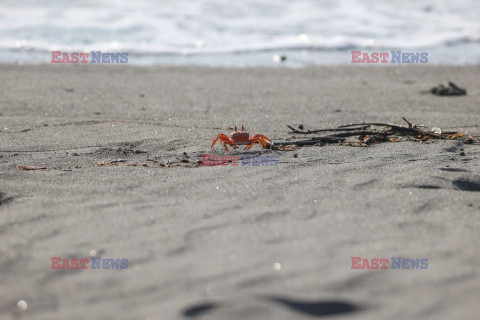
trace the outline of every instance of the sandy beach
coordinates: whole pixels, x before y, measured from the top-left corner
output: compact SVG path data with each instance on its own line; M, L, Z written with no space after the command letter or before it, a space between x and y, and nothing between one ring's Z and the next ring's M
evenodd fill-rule
M78 65L0 65L0 319L308 319L312 318L365 319L477 319L480 312L479 299L480 232L480 147L455 141L375 143L367 147L329 145L304 147L291 151L267 150L255 145L250 154L278 157L278 166L182 166L201 159L219 133L230 133L232 126L244 124L250 134L261 133L277 143L291 138L287 125L316 129L370 121L402 124L402 116L417 124L480 135L480 66L391 66L280 68L149 67ZM90 259L92 249L102 258L128 259L128 269L91 269L53 270L51 257ZM428 269L353 270L351 257L428 259ZM423 92L449 79L468 91L466 96L442 97ZM46 169L23 171L19 166L34 166ZM29 305L25 311L16 305L21 299ZM215 154L221 156L227 153L217 144ZM242 155L242 149L231 154Z

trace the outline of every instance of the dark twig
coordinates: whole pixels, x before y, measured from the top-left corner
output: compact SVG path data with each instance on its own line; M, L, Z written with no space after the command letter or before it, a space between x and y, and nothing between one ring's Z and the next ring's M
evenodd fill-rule
M411 122L410 122L404 117L401 118L407 123L409 128L413 128L414 127Z
M345 128L355 126L378 126L393 127L397 127L399 126L394 124L382 123L371 122L367 123L366 122L362 123L357 123L342 125L337 128Z
M357 128L334 128L326 129L312 130L308 130L306 131L294 129L294 128L288 125L286 126L292 130L289 134L310 134L322 132L333 132L346 131L363 130L368 128L368 126L364 126Z
M290 145L304 146L309 145L314 145L320 143L339 143L345 141L346 139L342 137L334 136L326 136L322 137L314 137L308 140L287 141L281 142L275 142L274 145L276 147L283 145L283 146Z

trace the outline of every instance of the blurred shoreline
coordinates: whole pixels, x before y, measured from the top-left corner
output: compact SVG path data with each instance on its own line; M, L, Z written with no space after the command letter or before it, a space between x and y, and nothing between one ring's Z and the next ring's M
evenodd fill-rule
M459 65L480 62L480 24L478 18L480 2L473 0L454 2L446 0L432 1L407 0L400 2L341 0L333 2L324 0L306 0L298 1L276 0L228 2L216 0L194 1L168 1L160 5L156 0L145 0L133 2L126 0L77 0L73 1L49 0L47 5L30 1L22 2L0 0L0 21L3 27L0 31L0 62L39 62L48 60L50 51L83 52L97 51L108 52L128 52L132 63L140 65L174 64L179 65L265 66L276 64L271 57L277 55L287 57L284 63L290 65L335 65L349 63L348 55L351 50L381 51L398 50L409 52L429 52L430 63Z
M187 66L236 67L240 68L257 67L290 67L335 66L350 65L352 60L352 51L359 51L367 53L400 51L404 53L428 53L428 61L425 65L447 65L456 66L480 64L480 43L476 44L465 44L450 48L416 49L354 48L342 50L330 50L286 49L237 52L217 53L200 52L155 54L124 51L119 50L115 51L109 50L101 52L110 53L121 53L126 52L128 56L128 65L143 66ZM0 64L16 64L29 65L50 64L52 59L52 52L24 51L18 50L10 51L0 50ZM420 63L385 63L384 65L420 65ZM58 50L70 54L73 52Z

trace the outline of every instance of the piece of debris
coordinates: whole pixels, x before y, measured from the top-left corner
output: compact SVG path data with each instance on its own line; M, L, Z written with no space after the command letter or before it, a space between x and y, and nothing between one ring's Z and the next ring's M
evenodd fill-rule
M274 143L274 147L271 148L274 150L289 151L293 151L297 148L293 147L286 147L282 144L277 147L276 147ZM284 142L284 144L288 144L286 143Z
M47 170L49 169L45 167L35 166L19 166L17 167L23 171L38 170Z
M435 95L444 96L449 96L466 95L466 90L459 87L454 83L450 81L447 83L443 83L437 86L430 89L430 92Z
M114 161L109 161L107 162L103 161L95 164L98 166L109 166L107 165L113 166L117 166L120 162L124 162L126 161L116 160Z
M286 150L285 145L305 146L323 144L340 144L352 146L368 146L377 143L388 142L411 141L422 143L427 143L437 140L457 140L465 144L480 144L480 139L467 133L462 133L454 131L444 131L438 128L434 128L430 130L420 125L415 125L403 117L408 126L385 123L378 123L374 122L368 123L357 123L345 125L335 128L312 130L299 130L287 125L287 127L291 130L290 134L301 135L308 135L322 133L329 133L321 136L314 136L307 140L288 141L278 142L274 144L275 149L280 150ZM357 141L346 141L350 137L357 137Z

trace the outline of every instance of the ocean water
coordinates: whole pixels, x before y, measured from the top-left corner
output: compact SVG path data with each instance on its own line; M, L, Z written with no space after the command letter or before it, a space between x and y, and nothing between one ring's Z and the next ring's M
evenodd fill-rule
M391 50L400 50L404 52L428 52L429 64L480 64L480 0L446 0L430 1L412 0L392 1L316 0L247 0L243 1L203 0L194 1L174 0L155 1L151 0L50 0L36 1L0 0L0 63L50 63L52 50L68 52L128 52L129 64L144 65L166 64L185 65L250 66L272 66L280 64L288 66L300 66L316 64L351 64L351 50L387 52Z

